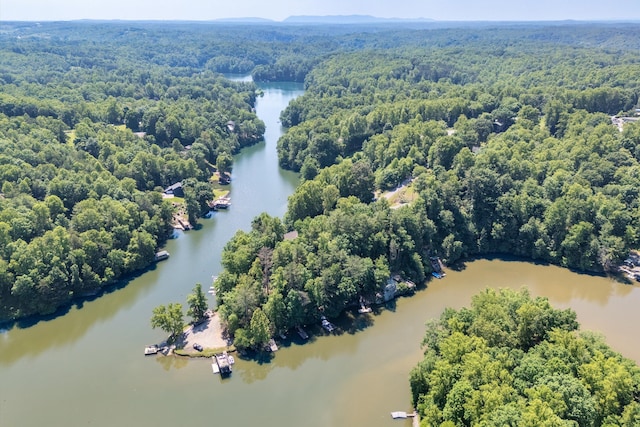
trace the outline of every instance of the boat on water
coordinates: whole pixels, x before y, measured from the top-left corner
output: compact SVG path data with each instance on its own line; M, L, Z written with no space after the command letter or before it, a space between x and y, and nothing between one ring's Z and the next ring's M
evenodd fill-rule
M432 274L435 278L440 279L441 279L446 275L443 273L437 272L433 271L435 272L432 272Z
M371 313L372 312L372 308L370 307L362 306L358 309L358 313L363 314L367 313Z
M150 345L146 346L144 350L144 356L157 354L160 350L160 349L157 345L153 344L155 345Z

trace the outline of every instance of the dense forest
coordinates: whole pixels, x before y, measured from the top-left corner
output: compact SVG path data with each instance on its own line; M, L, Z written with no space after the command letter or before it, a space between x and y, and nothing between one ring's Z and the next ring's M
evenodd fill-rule
M457 426L636 426L640 420L640 368L633 362L612 351L597 335L578 331L574 311L553 309L546 298L531 298L525 291L495 290L488 289L472 298L471 307L458 310L446 309L440 318L429 323L423 342L424 358L411 372L410 379L414 403L420 414L422 425Z
M451 265L467 257L489 254L509 254L590 272L612 272L639 242L640 126L635 121L640 91L640 57L632 39L635 26L578 26L467 28L413 32L395 45L381 43L330 55L313 67L305 79L306 93L292 102L280 117L289 128L278 144L281 166L302 172L303 182L291 197L285 219L257 217L250 232L240 231L223 252L224 272L217 282L220 310L232 332L239 330L244 342L251 343L252 314L266 315L274 332L337 314L362 300L374 301L393 275L424 283L432 270L433 256ZM384 194L402 186L405 198L395 202ZM632 117L622 128L612 125L612 115ZM283 241L284 232L296 229L298 238Z
M61 24L4 24L0 37L0 320L51 313L77 296L90 295L150 265L159 246L171 236L174 205L162 198L162 189L181 181L184 189L184 203L192 222L205 211L213 193L209 181L216 166L241 148L261 140L265 126L254 114L253 107L257 94L253 83L232 83L215 72L212 66L195 67L177 56L185 52L180 42L189 43L194 35L181 40L178 28L168 34L159 27L132 28L115 25ZM220 57L214 47L208 59Z
M233 83L219 76L221 72L251 73L255 80L304 80L307 92L282 113L282 123L290 128L278 146L281 166L300 171L304 181L292 197L284 220L263 215L254 220L251 232L240 231L228 244L223 257L224 271L217 283L220 310L233 332L247 333L253 314L266 315L273 333L317 318L323 313L332 317L361 298L373 301L391 274L423 283L431 270L431 256L452 264L465 257L491 253L513 254L589 271L611 271L638 242L638 169L640 126L627 122L621 131L611 123L610 114L633 115L638 106L640 59L635 24L469 25L445 28L440 24L333 26L123 23L3 23L0 27L0 180L2 184L0 203L0 318L6 319L51 312L77 295L89 294L150 264L155 251L170 234L171 205L162 199L161 189L181 180L190 217L196 221L212 192L208 183L217 161L261 139L265 127L251 109L259 93L253 83ZM411 200L391 201L383 193L405 184ZM297 239L283 241L284 232L296 229Z
M161 198L162 189L177 182L183 182L185 208L192 224L203 213L211 196L210 178L213 170L241 148L261 140L265 127L252 111L258 91L253 83L232 83L218 73L252 73L255 80L303 80L314 65L327 54L387 42L386 30L375 27L362 27L355 35L345 26L313 28L182 23L49 22L45 23L1 22L0 33L0 321L53 312L77 296L90 295L150 265L155 252L171 234L171 220L175 207ZM381 34L368 40L367 34Z

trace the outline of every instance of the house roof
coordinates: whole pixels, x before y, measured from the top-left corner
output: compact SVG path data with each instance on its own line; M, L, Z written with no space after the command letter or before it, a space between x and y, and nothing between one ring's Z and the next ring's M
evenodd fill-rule
M183 188L182 187L182 182L177 182L165 188L164 193L176 191L174 190Z

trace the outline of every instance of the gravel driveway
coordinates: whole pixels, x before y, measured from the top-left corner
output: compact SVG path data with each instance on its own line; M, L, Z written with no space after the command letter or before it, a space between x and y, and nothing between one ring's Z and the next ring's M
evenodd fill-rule
M186 330L180 343L185 352L199 353L193 348L193 343L199 343L204 349L220 348L224 348L232 343L226 339L223 333L223 329L220 323L220 319L218 313L212 313L214 314L201 324L194 326Z

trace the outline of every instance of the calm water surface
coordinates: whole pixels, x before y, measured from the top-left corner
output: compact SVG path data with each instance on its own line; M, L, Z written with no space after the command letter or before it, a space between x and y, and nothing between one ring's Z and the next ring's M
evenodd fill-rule
M249 229L252 218L262 211L281 216L286 208L286 200L297 184L297 176L277 168L276 140L281 133L277 116L290 100L302 93L301 85L281 84L264 86L265 96L258 101L257 112L267 125L266 142L243 151L235 160L231 208L203 222L203 230L181 234L167 245L172 257L120 289L70 310L66 315L28 327L0 331L0 426L144 426L169 425L290 426L402 426L411 424L390 420L389 411L409 409L408 373L421 357L420 344L425 321L438 316L446 306L467 306L472 295L488 286L519 288L526 285L533 295L546 295L556 307L572 307L584 328L604 333L610 346L640 363L640 343L634 326L640 323L640 287L618 284L606 278L578 274L557 267L502 260L470 261L462 272L449 271L446 278L374 315L358 317L343 335L314 337L309 344L286 343L270 362L260 363L238 360L231 378L223 380L212 374L209 361L142 356L143 345L164 339L163 332L150 329L149 320L153 307L173 301L183 303L197 281L208 287L212 275L219 273L221 249L237 229Z

